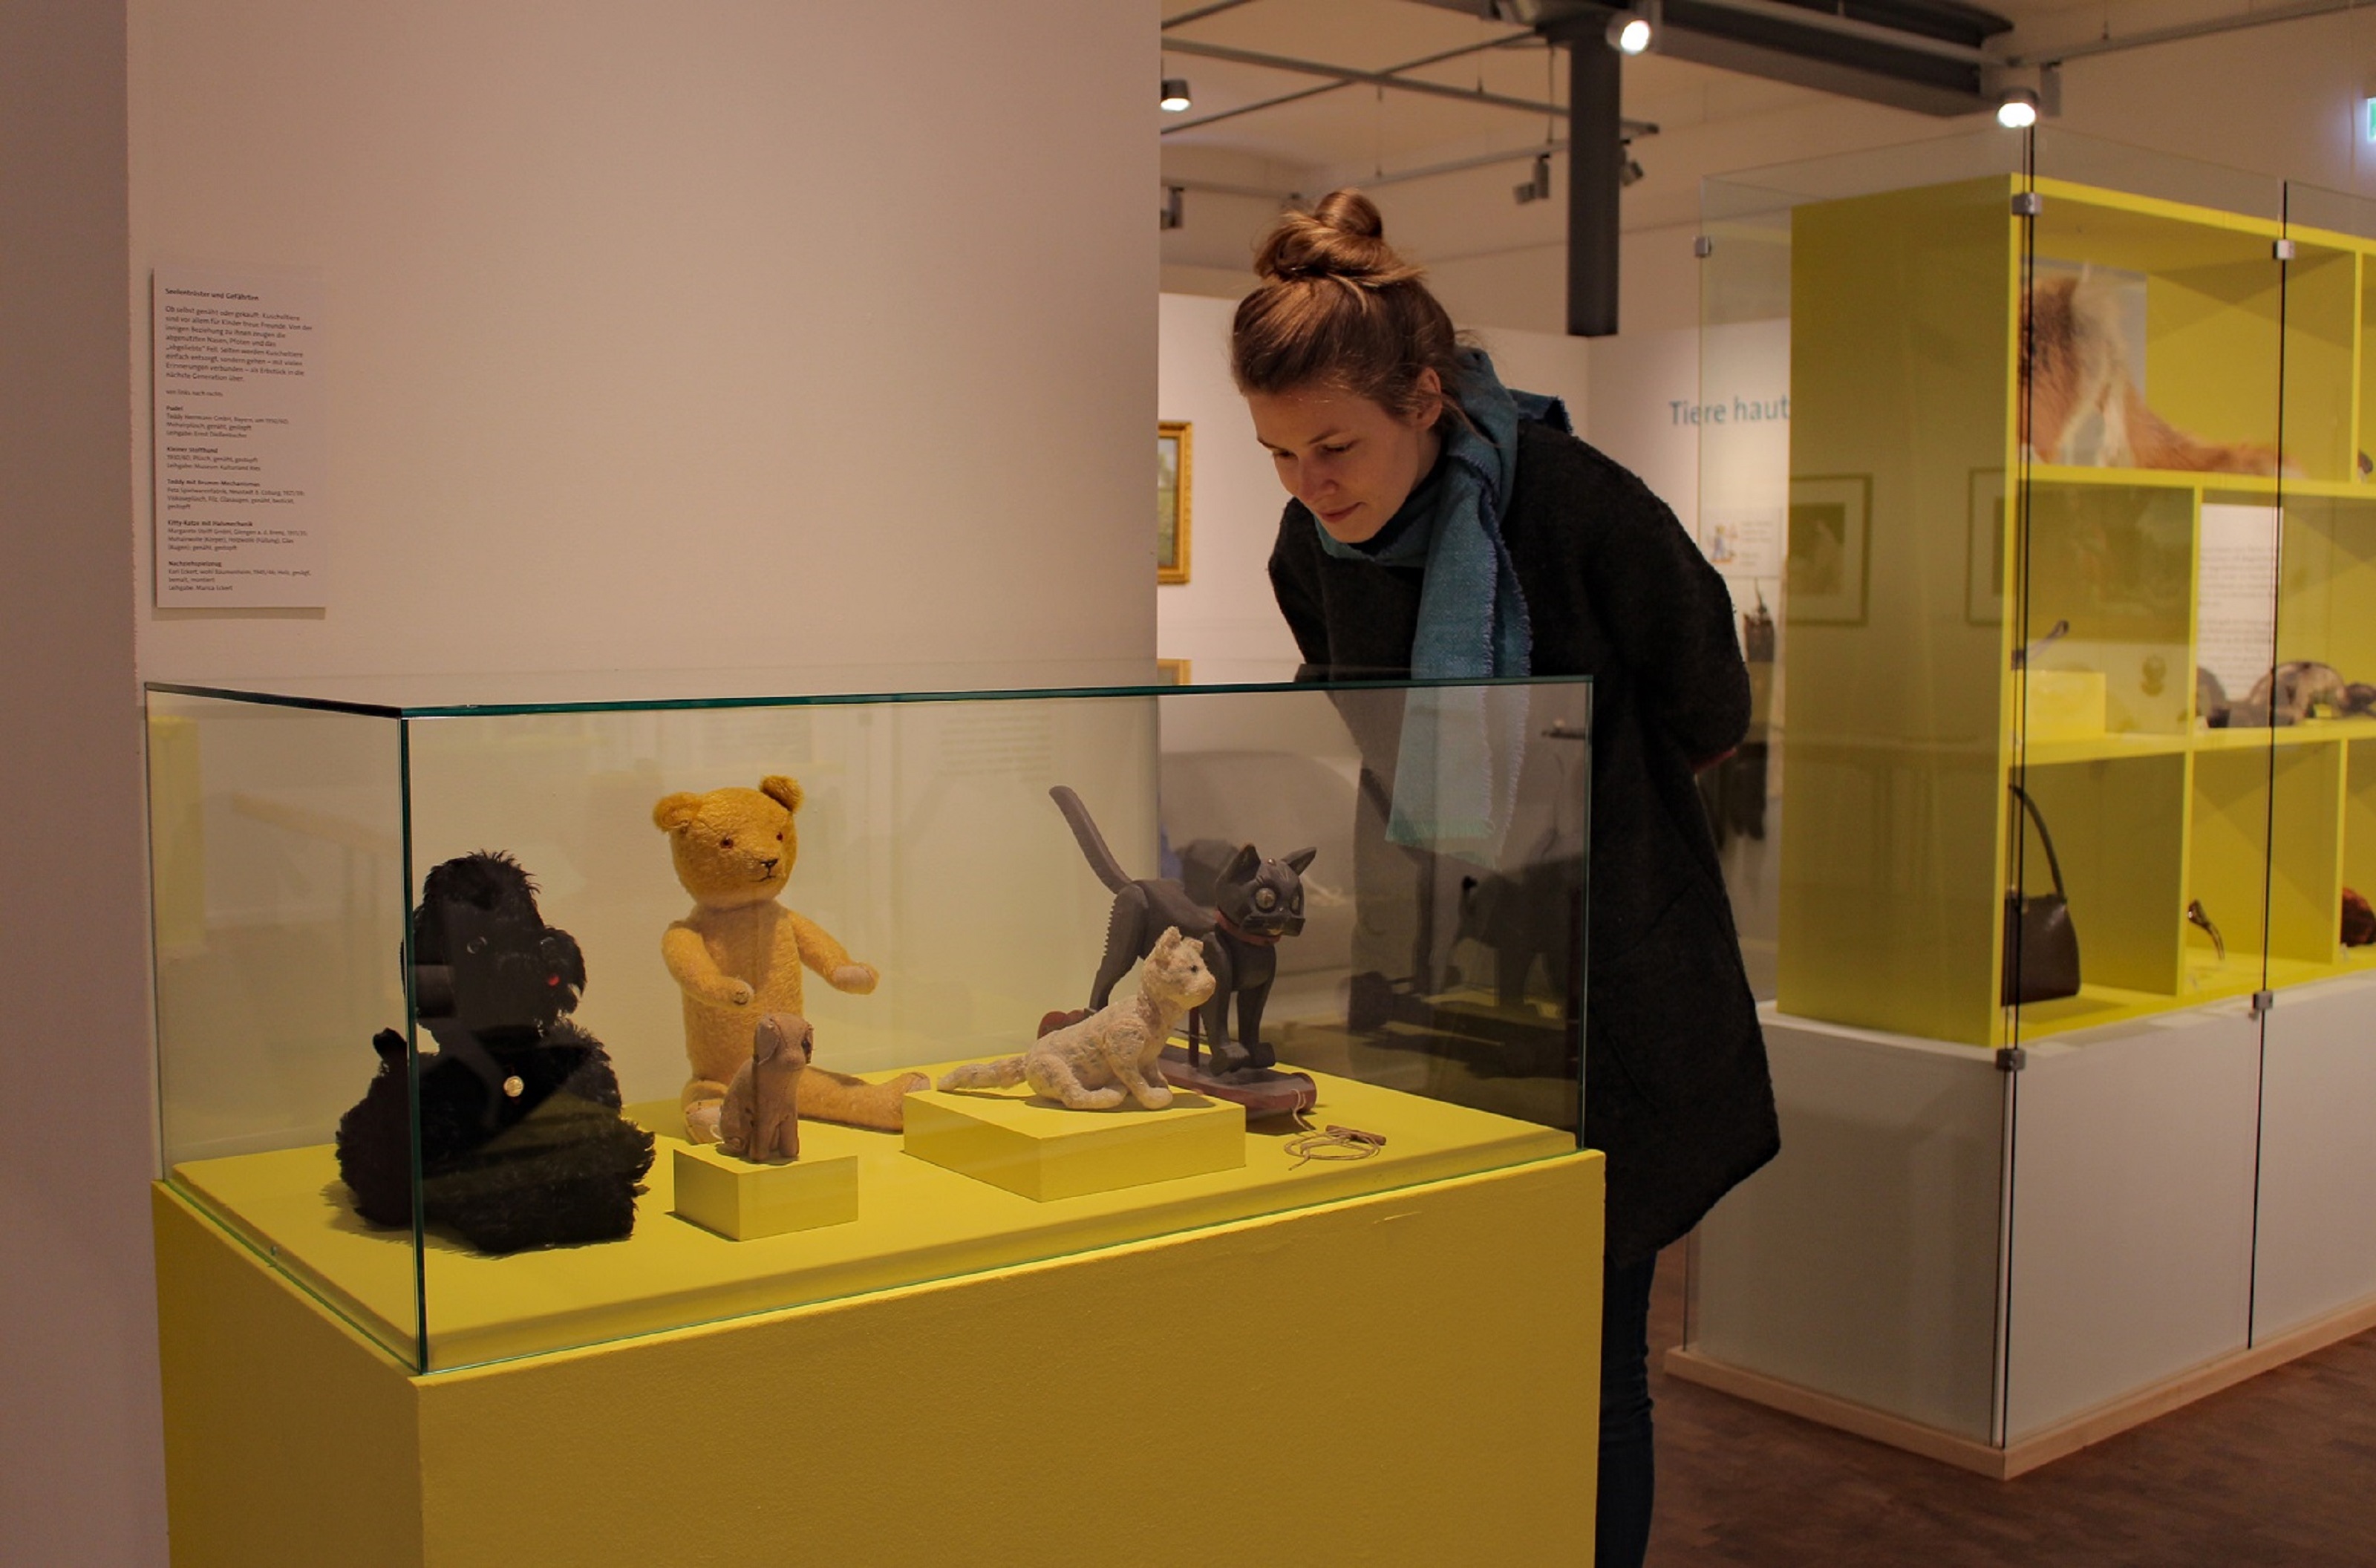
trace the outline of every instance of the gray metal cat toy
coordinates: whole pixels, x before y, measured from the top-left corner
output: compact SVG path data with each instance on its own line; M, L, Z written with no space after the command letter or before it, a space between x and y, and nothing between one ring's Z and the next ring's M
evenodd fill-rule
M1210 885L1189 886L1170 879L1128 878L1075 790L1060 784L1049 791L1069 824L1090 867L1114 895L1105 951L1092 991L1090 1008L1104 1008L1115 985L1170 927L1199 941L1216 983L1209 1000L1198 1010L1218 1075L1276 1065L1276 1052L1260 1038L1263 1011L1277 973L1276 944L1302 931L1304 897L1301 873L1316 856L1316 849L1304 849L1278 860L1264 860L1251 844L1241 847L1212 873ZM1229 1004L1237 998L1237 1038L1229 1033ZM1201 842L1182 853L1195 869Z

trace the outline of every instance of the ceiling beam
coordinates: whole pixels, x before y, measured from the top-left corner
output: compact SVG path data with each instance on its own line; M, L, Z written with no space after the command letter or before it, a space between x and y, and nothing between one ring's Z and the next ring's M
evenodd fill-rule
M1561 105L1407 77L1396 73L1417 67L1406 66L1385 71L1371 71L1188 40L1166 40L1162 46L1165 53L1185 54L1285 72L1331 77L1339 85L1366 85L1540 114L1564 113Z
M1539 42L1535 32L1521 31L1425 56L1375 72L1235 50L1223 51L1219 46L1193 46L1186 41L1170 41L1162 45L1166 51L1224 59L1330 77L1326 84L1266 99L1164 126L1160 135L1170 136L1254 113L1339 91L1349 86L1371 83L1564 118L1568 112L1563 105L1482 94L1477 90L1402 79L1403 73L1494 50ZM1623 122L1627 136L1657 135L1658 127L1653 123L1630 119Z

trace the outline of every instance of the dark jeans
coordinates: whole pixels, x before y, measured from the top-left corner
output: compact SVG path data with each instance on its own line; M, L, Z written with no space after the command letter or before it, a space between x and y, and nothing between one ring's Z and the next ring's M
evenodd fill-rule
M1641 1568L1651 1529L1655 1480L1651 1396L1648 1388L1647 1316L1657 1261L1655 1255L1637 1264L1604 1266L1596 1568Z

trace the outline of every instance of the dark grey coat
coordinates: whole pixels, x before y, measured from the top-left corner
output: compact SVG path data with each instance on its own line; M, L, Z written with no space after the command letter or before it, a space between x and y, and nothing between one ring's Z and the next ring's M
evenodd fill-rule
M1668 507L1628 470L1581 441L1540 423L1522 423L1515 487L1502 525L1530 613L1534 674L1594 676L1585 1139L1609 1156L1608 1257L1618 1265L1640 1260L1688 1231L1724 1194L1776 1153L1780 1139L1766 1059L1714 844L1693 781L1693 769L1737 746L1749 724L1751 695L1724 585ZM1277 600L1309 664L1374 671L1407 669L1417 619L1421 572L1326 554L1307 508L1289 501L1268 567Z

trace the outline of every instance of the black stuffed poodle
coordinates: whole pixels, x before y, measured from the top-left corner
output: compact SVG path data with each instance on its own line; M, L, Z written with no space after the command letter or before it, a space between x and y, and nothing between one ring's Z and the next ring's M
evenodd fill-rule
M416 1013L439 1049L421 1055L417 1069L422 1191L425 1223L449 1228L480 1251L493 1253L625 1237L634 1229L636 1198L654 1157L651 1134L624 1120L616 1075L600 1042L567 1019L586 984L582 954L568 933L542 922L529 874L506 855L481 852L444 862L430 873L413 920ZM364 1219L391 1228L412 1224L411 1133L404 1036L386 1029L373 1040L381 1066L362 1099L341 1118L336 1141L340 1171Z

